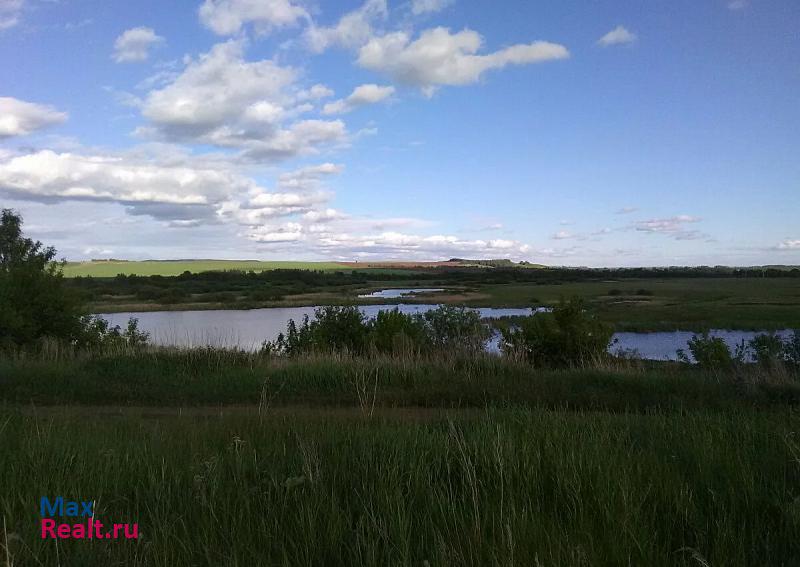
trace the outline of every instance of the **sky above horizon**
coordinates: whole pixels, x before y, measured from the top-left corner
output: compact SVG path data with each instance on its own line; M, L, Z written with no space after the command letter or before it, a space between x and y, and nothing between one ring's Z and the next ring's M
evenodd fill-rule
M743 265L800 263L800 4L795 0L676 0L668 2L557 0L173 0L0 0L0 206L22 212L28 234L54 246L69 260L96 258L151 259L190 258L301 260L437 260L451 258L508 258L552 265Z

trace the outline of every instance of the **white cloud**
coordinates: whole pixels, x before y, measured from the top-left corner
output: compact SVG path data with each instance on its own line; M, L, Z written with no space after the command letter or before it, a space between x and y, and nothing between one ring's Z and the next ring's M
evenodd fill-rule
M68 199L114 201L128 204L151 203L178 205L208 205L222 199L231 191L253 189L256 185L252 181L219 168L208 166L191 167L183 165L165 165L124 156L106 155L83 155L72 153L57 153L50 150L43 150L34 153L13 157L0 163L0 190L31 199L48 201Z
M748 0L731 0L727 5L729 9L733 11L737 11L745 9L749 4Z
M303 220L316 224L320 224L348 218L348 216L335 209L330 208L322 210L313 210L306 213L302 216Z
M277 227L265 225L252 230L247 234L247 238L253 241L263 243L283 243L296 242L304 239L303 226L292 222Z
M319 235L314 243L316 248L325 255L342 258L367 257L394 259L446 259L456 256L519 258L523 257L531 251L530 246L517 241L500 239L488 240L467 240L449 235L437 235L427 236L396 232L384 232L376 234L356 235L338 232Z
M412 0L412 13L415 15L422 15L422 14L438 12L453 4L455 0Z
M117 63L139 62L149 59L150 49L164 42L164 38L157 35L152 28L142 27L136 27L125 31L115 40L114 51L112 57Z
M396 32L372 39L359 50L358 64L365 68L384 73L401 83L420 87L430 94L439 85L465 85L477 82L486 71L505 67L509 65L522 65L569 58L569 52L564 46L543 41L515 45L486 55L477 55L484 41L477 32L466 29L453 35L448 28L438 27L423 32L414 42L406 32Z
M318 84L308 90L297 89L296 84L299 73L292 68L281 66L271 60L248 62L243 59L243 42L238 39L215 45L196 60L189 61L182 73L162 89L151 91L144 100L142 112L152 125L138 130L139 134L176 142L205 144L242 150L244 158L259 161L276 160L315 152L320 145L345 142L347 135L346 126L340 121L307 120L291 122L314 107L307 100L330 95L330 89Z
M309 20L309 14L304 8L292 0L206 0L199 8L199 16L202 23L218 35L233 35L239 33L243 27L249 23L254 24L257 33L264 34L270 33L273 29L295 25L300 20Z
M638 207L628 206L616 210L616 214L621 215L629 214L639 211Z
M387 99L394 94L395 88L391 86L381 86L374 84L365 84L356 88L347 98L338 100L325 105L323 109L323 114L329 115L347 113L364 106L378 103Z
M800 239L787 239L777 245L776 248L777 250L786 251L800 251Z
M282 190L305 191L318 188L323 177L341 174L344 168L343 166L331 163L325 163L315 166L311 166L299 169L291 172L287 172L280 175L278 181L278 188Z
M680 215L669 218L653 219L635 222L633 225L634 230L641 232L665 234L679 240L692 240L708 238L707 235L696 230L689 230L686 225L698 223L703 219L688 215Z
M65 113L57 110L51 106L28 102L9 97L0 97L0 139L26 135L49 126L60 124L66 121L69 116Z
M562 240L571 239L575 238L575 235L568 231L564 230L562 230L554 234L551 238L555 240Z
M634 43L637 39L637 35L627 30L624 26L620 25L615 28L602 37L598 42L598 44L604 47Z
M14 27L20 22L20 18L23 7L23 0L0 0L0 31Z
M113 254L114 250L97 247L88 247L83 250L83 254L86 256L96 257L103 256L109 256Z
M374 33L373 24L377 21L385 21L388 17L388 8L386 0L367 0L360 8L345 15L334 25L330 27L311 25L306 32L306 40L311 50L320 53L330 47L358 48L363 45L373 37Z

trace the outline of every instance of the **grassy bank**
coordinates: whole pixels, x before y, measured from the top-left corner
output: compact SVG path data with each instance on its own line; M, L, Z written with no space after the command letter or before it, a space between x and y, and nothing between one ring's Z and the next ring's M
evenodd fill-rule
M556 305L561 297L581 297L601 320L611 323L619 331L701 330L710 328L754 330L770 330L800 328L800 280L787 278L751 278L745 279L697 278L693 279L638 279L598 282L572 282L555 285L515 284L487 286L479 288L485 297L466 303L477 306L490 305L500 307L510 307L524 305Z
M439 279L413 279L413 273L406 271L404 279L394 279L388 275L360 271L342 274L330 272L308 277L308 283L276 281L282 274L275 274L275 282L252 278L245 282L172 280L127 283L113 280L82 281L74 280L72 285L87 293L92 312L98 313L179 310L242 309L327 305L393 303L440 303L478 307L524 307L557 305L562 298L579 297L604 321L614 325L617 331L703 330L709 328L757 330L800 328L800 278L713 278L625 279L610 281L495 283L488 283L491 274L483 276L487 282L462 280L459 273L441 273ZM359 298L360 294L386 288L418 288L442 288L447 291L399 300L379 300Z
M4 524L0 555L12 565L659 565L793 565L800 552L800 449L795 435L800 423L795 413L746 411L715 414L688 412L648 415L509 410L447 415L421 412L406 416L318 411L295 417L282 413L260 416L186 415L182 417L101 416L64 412L54 416L13 410L0 412L0 511ZM140 541L41 541L38 530L38 501L42 495L94 500L98 521L139 523Z
M543 370L505 357L485 356L433 356L429 358L382 356L356 358L325 356L278 359L231 351L207 349L184 350L151 348L145 351L74 357L55 352L44 356L0 359L0 399L13 404L158 405L186 406L240 404L260 404L273 407L305 405L315 407L441 407L476 408L514 406L581 410L646 411L657 409L772 407L800 402L800 383L794 370L767 372L755 366L719 374L673 363L626 361L575 370Z

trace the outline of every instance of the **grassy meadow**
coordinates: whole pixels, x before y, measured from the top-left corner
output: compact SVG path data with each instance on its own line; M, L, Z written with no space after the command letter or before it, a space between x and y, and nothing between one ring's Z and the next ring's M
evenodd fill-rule
M488 355L447 356L440 353L426 357L383 355L356 357L340 355L311 355L288 358L274 358L253 353L207 348L190 349L151 348L139 351L77 356L55 352L42 356L0 357L0 400L19 405L77 405L168 406L179 407L229 405L284 407L409 407L476 408L516 406L551 409L638 412L693 409L708 410L785 407L800 402L800 381L795 370L780 368L770 372L753 365L725 372L714 372L676 363L619 360L578 369L541 369L511 358Z
M237 270L258 272L279 269L316 270L323 271L348 269L339 263L331 262L271 261L241 260L190 260L136 261L102 260L104 261L71 262L67 263L64 269L64 275L69 278L78 276L102 278L112 278L119 274L145 276L157 275L166 277L179 275L185 272L198 273L209 271Z
M207 348L187 350L150 347L101 352L78 352L53 345L34 353L21 351L0 356L0 501L2 565L454 565L791 565L800 552L800 413L800 380L795 369L749 366L715 372L678 364L616 359L577 369L538 369L512 358L481 355L395 356L312 355L289 358ZM112 541L41 540L37 505L42 496L95 501L96 519L105 523L137 522L141 539Z
M688 565L794 565L800 552L800 446L796 437L800 421L794 411L681 412L633 414L511 409L466 412L449 410L377 411L371 415L341 410L268 411L260 415L231 411L160 414L125 409L107 415L80 409L51 410L29 407L0 410L0 511L4 524L0 553L6 565L498 565ZM95 500L97 520L139 523L139 541L42 541L38 536L38 499L44 494Z
M699 330L711 328L761 330L800 328L800 280L793 278L679 278L675 279L636 279L598 282L567 282L554 285L520 284L489 285L479 288L484 297L467 304L478 306L516 307L522 305L554 305L563 297L582 297L599 318L614 325L618 331L659 330Z

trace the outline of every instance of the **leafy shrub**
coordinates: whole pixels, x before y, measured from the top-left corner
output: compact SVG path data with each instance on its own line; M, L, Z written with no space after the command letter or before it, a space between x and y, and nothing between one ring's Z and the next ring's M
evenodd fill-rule
M707 331L700 335L694 335L688 342L688 348L695 362L702 368L712 370L722 370L731 368L734 364L735 360L727 344L720 337L710 337ZM691 360L683 349L678 349L677 354L680 361L690 364Z
M293 320L288 321L286 334L281 333L275 342L265 342L262 347L263 351L291 356L292 355L311 352L348 352L358 354L364 352L368 343L368 330L363 313L355 306L327 306L316 309L314 321L305 316L299 328Z
M61 340L74 340L81 331L81 299L65 286L62 271L64 262L55 262L56 249L22 236L22 218L11 210L3 209L0 218L0 346L23 346L32 344L42 338L49 337Z
M502 330L502 348L505 353L521 357L538 366L561 367L577 366L606 357L613 333L613 329L585 310L583 302L578 297L568 301L563 301L549 313L538 313L522 319L517 327Z
M167 304L173 304L182 302L188 295L182 290L175 288L170 288L161 292L158 298L162 303Z
M462 307L457 307L442 305L436 309L425 312L423 318L427 329L428 339L433 349L440 350L451 350L477 352L482 350L491 333L487 326L482 323L479 313L473 310Z
M618 296L623 295L623 294L622 290L614 288L614 289L609 290L608 295L609 296Z
M787 339L784 344L785 350L785 358L788 363L797 367L800 368L800 330L795 330L793 333L791 338Z
M774 333L769 334L759 334L748 342L753 361L765 367L774 367L784 360L785 353L788 349L789 343L785 345L782 339Z
M443 306L425 313L409 315L401 313L397 310L380 312L374 321L368 321L356 306L343 307L325 307L317 309L313 321L306 316L298 327L294 320L289 321L286 332L279 335L276 341L263 343L262 347L265 352L289 356L312 352L347 352L362 355L370 346L381 352L392 352L405 349L412 349L418 352L428 352L432 350L463 351L482 351L491 331L482 322L478 313L470 309L447 306Z
M653 291L646 289L641 288L643 289L640 289L636 290L635 295L640 296L651 296L655 295Z
M138 327L138 319L130 318L124 330L118 325L112 327L108 321L98 316L85 316L81 318L82 328L74 343L77 347L86 349L122 347L139 348L147 345L150 337L149 333L140 331Z
M380 311L370 325L371 342L379 352L404 352L410 350L418 352L429 350L432 346L429 339L427 326L424 318L418 314L404 314L397 309L389 311Z

